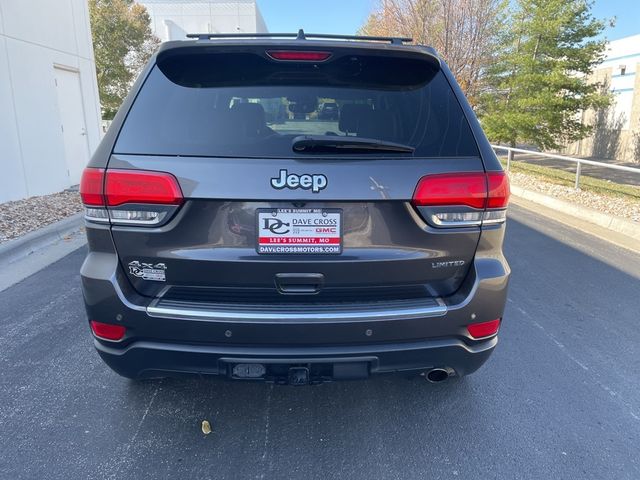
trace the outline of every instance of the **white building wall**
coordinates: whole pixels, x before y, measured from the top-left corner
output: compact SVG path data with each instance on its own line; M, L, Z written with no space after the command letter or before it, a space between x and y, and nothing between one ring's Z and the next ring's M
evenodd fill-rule
M0 0L0 113L0 197L1 202L60 191L79 182L77 175L69 175L54 75L56 67L77 72L80 82L84 121L86 128L87 156L95 150L100 139L100 110L87 6L87 0Z
M638 34L610 42L607 46L606 57L602 64L598 66L598 69L611 68L611 83L610 87L615 96L615 115L624 117L623 129L629 129L632 123L632 110L634 98L637 94L634 90L635 81L637 73L637 66L640 62L640 34Z
M187 33L262 33L267 32L266 26L255 0L142 0L138 1L145 6L151 18L152 28L156 36L163 41L184 39Z
M640 59L640 34L638 34L609 42L606 48L605 59L596 68L590 80L598 82L608 82L613 98L613 107L609 114L607 128L614 128L620 130L617 134L615 143L609 146L607 155L620 161L637 162L637 139L640 134ZM594 143L596 137L592 136L567 146L563 152L580 156L590 156L603 151L602 145L596 149ZM589 110L583 118L586 124L594 125L596 112Z

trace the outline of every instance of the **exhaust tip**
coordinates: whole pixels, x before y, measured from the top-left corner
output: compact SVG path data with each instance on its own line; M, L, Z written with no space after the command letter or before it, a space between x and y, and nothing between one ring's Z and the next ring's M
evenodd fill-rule
M444 381L448 379L449 375L449 371L445 369L439 368L435 368L428 371L425 377L429 382L434 383L439 383Z

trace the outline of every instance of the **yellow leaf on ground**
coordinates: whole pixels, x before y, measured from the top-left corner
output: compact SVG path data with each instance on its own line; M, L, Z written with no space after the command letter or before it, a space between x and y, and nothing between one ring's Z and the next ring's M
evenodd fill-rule
M210 423L206 420L203 420L202 423L201 428L203 433L206 435L210 434L212 431Z

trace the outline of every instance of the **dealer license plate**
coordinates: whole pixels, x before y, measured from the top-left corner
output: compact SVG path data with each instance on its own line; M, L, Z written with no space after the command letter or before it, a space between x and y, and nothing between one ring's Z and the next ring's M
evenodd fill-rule
M257 214L257 224L258 235L257 252L261 254L340 254L342 250L342 211L338 209L258 209Z

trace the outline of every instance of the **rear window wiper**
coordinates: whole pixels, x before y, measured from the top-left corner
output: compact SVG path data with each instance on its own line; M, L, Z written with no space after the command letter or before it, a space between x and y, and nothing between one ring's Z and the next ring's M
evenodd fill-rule
M294 138L292 142L292 147L295 152L302 153L378 153L382 152L411 153L415 151L414 147L407 145L370 138L360 137L345 137L334 135L302 135Z

